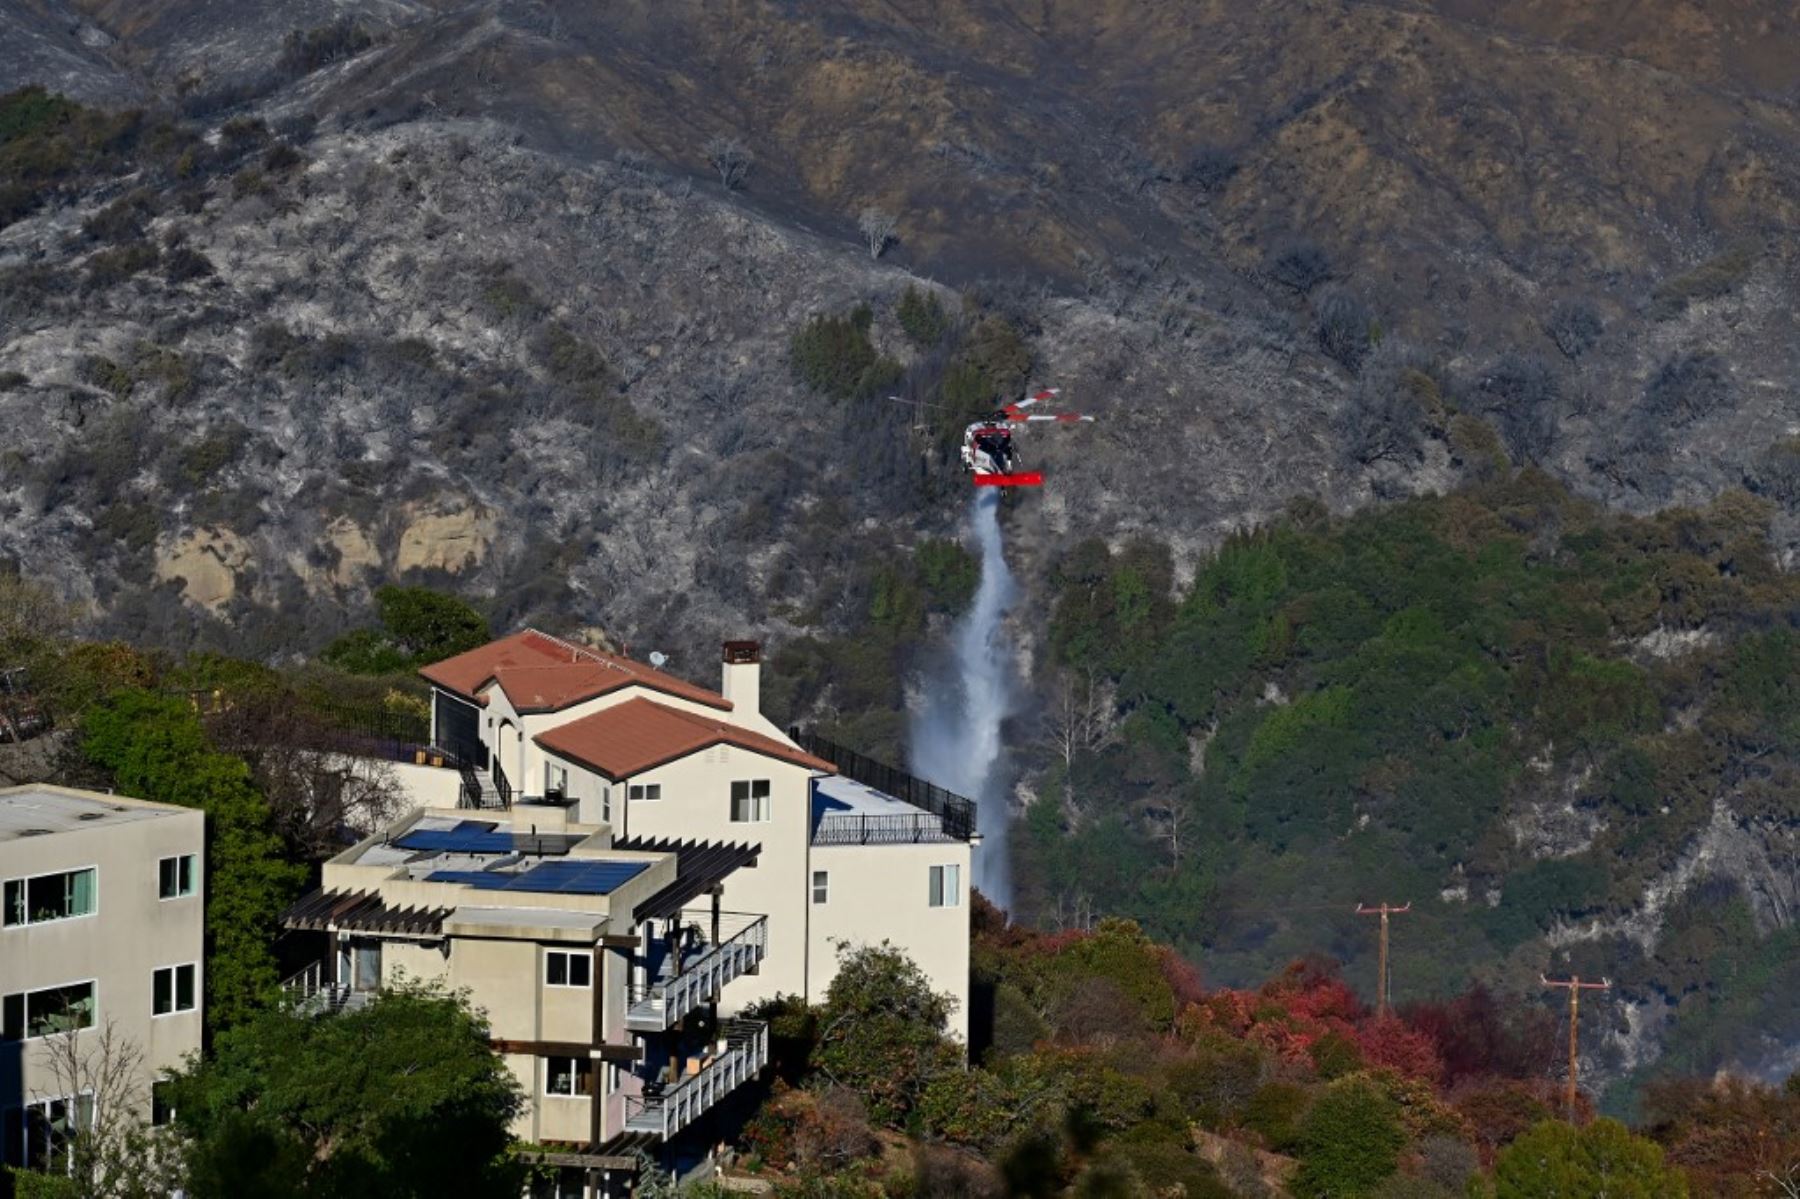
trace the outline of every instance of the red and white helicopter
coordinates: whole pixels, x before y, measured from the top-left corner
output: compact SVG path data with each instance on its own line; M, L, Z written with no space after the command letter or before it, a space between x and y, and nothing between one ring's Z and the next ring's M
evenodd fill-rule
M986 419L967 426L962 439L961 456L964 467L971 472L975 486L1009 487L1040 486L1043 482L1042 472L1020 470L1012 425L1038 422L1073 423L1094 421L1094 416L1068 412L1027 412L1030 408L1054 399L1061 393L1059 388L1046 388L1006 406Z

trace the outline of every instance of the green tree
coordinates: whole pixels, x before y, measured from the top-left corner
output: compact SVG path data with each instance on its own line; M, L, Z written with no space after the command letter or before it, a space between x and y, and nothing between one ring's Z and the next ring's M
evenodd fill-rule
M279 914L305 880L305 867L284 860L266 801L253 787L248 766L241 760L213 749L193 709L181 699L126 689L91 708L84 717L82 747L87 760L110 773L119 789L129 795L204 811L207 819L206 928L207 1023L215 1031L244 1019L274 994L280 980L271 948Z
M874 314L865 303L842 317L818 316L793 335L790 346L790 359L798 379L812 390L836 400L865 399L898 381L902 372L898 362L878 352L868 334Z
M174 1078L170 1094L187 1147L190 1187L198 1199L241 1195L344 1196L518 1195L522 1178L508 1154L509 1126L524 1102L518 1084L490 1045L488 1023L461 998L432 985L414 983L381 992L366 1007L336 1015L307 1015L284 1008L266 1008L218 1037L211 1054Z
M382 624L400 647L418 663L443 659L478 647L490 639L489 625L483 616L461 599L422 587L390 586L380 587L376 593L377 607Z
M488 620L462 599L423 587L389 586L380 587L375 594L380 628L356 630L337 639L320 655L326 662L350 673L375 675L393 673L444 659L478 647L491 638Z
M1366 1076L1355 1075L1332 1082L1310 1107L1300 1126L1300 1168L1293 1181L1294 1194L1321 1199L1368 1195L1396 1171L1405 1138L1394 1102Z
M1542 1122L1501 1151L1495 1163L1494 1199L1687 1199L1687 1180L1679 1168L1665 1165L1662 1148L1650 1141L1633 1135L1616 1120L1600 1119L1580 1129L1559 1121Z
M941 342L949 327L949 318L935 293L909 285L896 307L896 316L901 327L908 339L921 349L929 349Z
M884 942L880 946L840 947L841 962L820 1014L812 1065L832 1081L855 1091L866 1103L872 1121L897 1126L907 1118L927 1084L937 1075L960 1067L961 1053L944 1031L955 1000L932 991L927 976L901 951Z

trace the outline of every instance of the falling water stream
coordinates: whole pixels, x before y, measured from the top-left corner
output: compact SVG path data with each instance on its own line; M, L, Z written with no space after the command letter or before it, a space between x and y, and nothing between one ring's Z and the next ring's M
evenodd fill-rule
M975 855L974 882L986 897L1004 909L1010 907L1010 867L1007 846L1009 776L1003 762L1001 731L1003 722L1014 709L1017 700L1014 658L1000 626L1016 595L1016 586L1005 560L1002 534L998 519L999 496L994 489L982 489L972 503L972 523L981 554L981 577L972 607L956 624L950 644L950 660L933 676L913 718L910 739L910 768L914 774L975 801L983 843Z

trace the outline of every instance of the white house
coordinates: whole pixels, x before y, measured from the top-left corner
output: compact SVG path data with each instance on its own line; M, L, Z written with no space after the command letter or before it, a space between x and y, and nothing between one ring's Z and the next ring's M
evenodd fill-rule
M832 746L784 733L760 712L760 652L754 642L725 643L720 690L712 691L634 661L527 630L422 669L432 688L432 740L461 770L414 768L401 774L423 805L454 795L466 807L505 808L523 801L566 805L571 822L607 830L615 847L669 851L684 843L755 843L759 861L722 881L726 908L767 916L767 951L758 971L730 982L719 1003L725 1014L780 992L820 1002L838 966L837 944L891 944L907 953L956 1004L952 1029L967 1040L971 854L978 842L971 803Z

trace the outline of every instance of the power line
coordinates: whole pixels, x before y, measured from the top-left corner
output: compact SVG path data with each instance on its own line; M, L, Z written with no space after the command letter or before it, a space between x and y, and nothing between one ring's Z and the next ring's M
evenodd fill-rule
M1578 1034L1579 994L1583 989L1610 990L1612 985L1607 978L1597 982L1584 982L1578 974L1564 980L1552 980L1540 974L1542 985L1551 988L1567 988L1569 995L1569 1054L1566 1093L1567 1119L1574 1124L1578 1092Z
M1385 1017L1388 1010L1389 978L1389 917L1394 914L1401 914L1411 911L1410 899L1404 906L1394 907L1384 901L1377 907L1369 907L1359 904L1356 910L1357 915L1379 915L1378 967L1378 988L1377 1017Z

